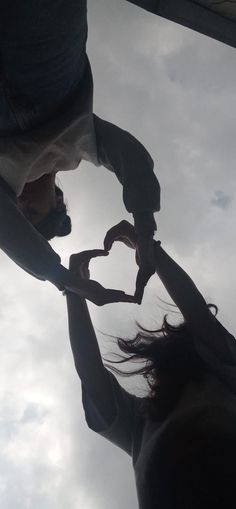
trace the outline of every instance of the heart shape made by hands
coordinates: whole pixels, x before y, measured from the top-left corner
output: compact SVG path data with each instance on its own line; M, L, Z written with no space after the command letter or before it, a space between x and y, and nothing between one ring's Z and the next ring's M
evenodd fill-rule
M96 280L106 288L111 288L122 289L125 293L134 295L135 289L135 282L137 274L137 266L135 262L134 251L130 249L128 251L125 245L120 241L115 241L112 245L109 251L109 256L108 256L91 259L90 266L90 278Z
M105 287L95 280L90 278L90 274L89 265L92 258L108 256L109 252L103 249L95 249L81 252L70 256L70 265L69 263L70 277L67 286L67 291L78 294L81 297L89 300L98 306L102 306L106 304L118 302L127 302L132 303L136 302L134 295L128 295L123 291Z
M103 305L110 302L134 302L141 304L145 286L152 275L155 271L155 267L153 249L153 237L150 235L137 237L133 225L124 220L107 231L104 241L104 250L98 249L83 252L76 255L72 255L70 259L70 269L80 273L79 287L75 283L74 290L72 281L72 291L99 305ZM113 243L119 241L131 248L135 250L136 262L139 267L136 279L136 289L133 295L127 294L121 290L111 289L107 276L115 275L115 280L114 284L115 288L122 286L126 286L128 280L131 285L132 277L132 271L135 271L135 264L127 264L127 255L124 256L124 250L122 267L120 266L121 256L117 258L116 265L114 271L114 262L110 264L110 269L106 263L106 271L103 271L96 275L96 281L92 279L88 280L90 276L89 267L89 263L93 258L107 256L113 245ZM103 281L103 285L98 283L97 279ZM80 272L83 265L84 275ZM124 274L124 283L121 275Z

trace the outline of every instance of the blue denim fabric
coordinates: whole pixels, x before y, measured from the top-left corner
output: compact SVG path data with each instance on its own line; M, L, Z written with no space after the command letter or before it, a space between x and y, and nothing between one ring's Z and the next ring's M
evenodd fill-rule
M28 130L34 126L41 124L65 106L78 87L83 74L86 58L87 22L87 0L1 0L0 7L0 136L5 136Z

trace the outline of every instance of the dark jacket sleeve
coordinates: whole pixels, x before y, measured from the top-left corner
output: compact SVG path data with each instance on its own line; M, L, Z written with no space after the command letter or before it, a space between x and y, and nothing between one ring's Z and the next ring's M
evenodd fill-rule
M98 159L99 163L111 171L115 173L120 182L123 186L123 198L125 206L128 212L140 212L144 210L148 211L155 212L160 210L160 186L153 170L154 164L150 155L141 143L128 132L123 130L109 122L105 121L94 115L94 123L97 143Z
M17 206L16 202L4 185L0 184L0 247L14 262L31 275L41 280L49 280L59 288L60 284L57 280L60 274L61 265L60 264L60 256L54 251L46 240L26 219Z

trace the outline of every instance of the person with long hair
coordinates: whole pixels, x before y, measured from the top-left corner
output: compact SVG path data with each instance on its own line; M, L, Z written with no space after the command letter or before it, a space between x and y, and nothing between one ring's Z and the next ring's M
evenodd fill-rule
M71 231L71 220L67 213L63 192L56 184L57 172L77 169L83 159L97 166L103 166L114 173L123 187L123 200L127 211L133 214L141 261L136 298L141 302L145 285L154 270L148 254L156 227L153 213L160 210L160 186L153 170L154 164L150 155L141 143L129 133L93 114L93 77L86 51L87 33L87 0L43 0L37 3L31 0L8 2L4 0L0 5L0 212L0 247L6 254L26 271L38 279L51 281L59 290L68 289L80 292L77 283L60 263L60 258L47 242L57 236L67 236ZM111 206L113 202L108 195Z
M119 362L138 361L142 363L140 368L129 369L128 374L140 374L145 377L150 389L147 397L138 397L127 392L118 382L112 371L122 373L118 367L103 361L85 300L67 291L69 332L75 367L82 384L82 399L88 426L131 456L134 468L140 509L231 509L235 508L236 492L235 477L236 431L236 340L216 318L217 306L207 303L187 273L168 255L159 242L154 241L155 271L184 318L179 325L171 325L166 316L161 327L153 333L141 328L134 339L118 339L118 345L123 353ZM104 250L86 251L70 257L70 269L83 283L91 293L98 283L89 280L89 260L96 256L107 256L114 241L119 240L136 250L136 259L138 264L137 237L133 226L125 220L108 231L104 241Z

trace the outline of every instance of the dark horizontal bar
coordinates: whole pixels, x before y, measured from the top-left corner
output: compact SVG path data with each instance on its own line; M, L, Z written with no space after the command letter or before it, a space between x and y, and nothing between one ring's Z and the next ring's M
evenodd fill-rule
M236 22L225 17L193 1L187 0L127 0L127 1L155 14L211 37L231 46L236 48Z

